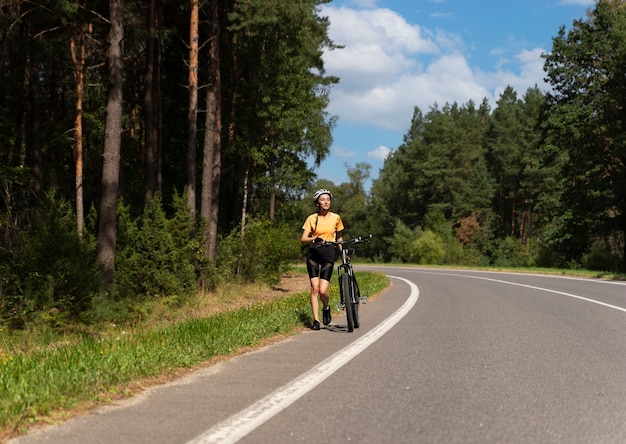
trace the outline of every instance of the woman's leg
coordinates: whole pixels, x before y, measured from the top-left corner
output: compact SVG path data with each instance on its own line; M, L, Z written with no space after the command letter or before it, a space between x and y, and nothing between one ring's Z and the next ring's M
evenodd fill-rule
M323 308L326 308L329 304L329 288L330 284L328 280L323 279L319 279L319 296L322 302L323 306Z
M319 295L321 300L323 304L323 308L328 307L329 303L329 292L330 280L332 276L333 269L334 263L332 262L322 264L320 268L319 291Z
M319 322L319 308L318 297L320 294L320 288L322 280L318 277L314 277L310 279L311 288L310 297L311 308L314 320ZM325 290L328 291L328 289Z

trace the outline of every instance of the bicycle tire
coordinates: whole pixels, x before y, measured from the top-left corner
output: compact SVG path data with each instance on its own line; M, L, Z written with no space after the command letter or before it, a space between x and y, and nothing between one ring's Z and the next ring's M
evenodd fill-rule
M356 281L354 277L351 278L352 289L351 293L353 297L352 301L353 322L354 328L360 328L359 310L360 304L359 295L357 291L357 286Z
M349 332L353 332L354 328L354 322L353 315L354 317L353 304L352 283L350 277L347 272L342 275L342 280L341 285L342 285L345 307L348 329Z

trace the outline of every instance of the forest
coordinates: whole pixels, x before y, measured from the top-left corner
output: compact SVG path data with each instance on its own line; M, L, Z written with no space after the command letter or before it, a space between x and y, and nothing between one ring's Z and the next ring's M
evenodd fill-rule
M552 51L543 55L547 92L533 86L522 94L507 86L492 107L488 101L434 104L426 111L416 107L402 144L389 155L368 191L365 185L372 175L371 166L364 162L348 169L349 183L335 184L317 176L316 168L329 153L335 117L327 112L332 86L341 80L325 73L322 53L340 47L328 38L328 19L319 13L324 0L190 0L186 3L169 0L0 0L0 323L19 329L39 317L59 326L71 321L97 323L158 297L176 303L195 291L218 287L222 281L273 281L304 256L299 241L303 219L314 210L311 194L320 186L333 191L333 210L341 215L347 228L344 238L372 233L373 239L359 250L359 260L430 265L575 268L626 273L625 235L626 157L626 3L616 0L601 0L582 18L554 32Z

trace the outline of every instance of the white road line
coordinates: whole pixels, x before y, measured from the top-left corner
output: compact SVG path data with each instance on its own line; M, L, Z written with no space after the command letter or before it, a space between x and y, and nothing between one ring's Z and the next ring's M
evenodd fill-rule
M484 280L516 286L537 290L561 295L591 303L624 312L626 312L626 308L621 307L606 303L596 300L573 294L541 287L518 283L502 280L484 277L485 276L475 276L466 274L444 273L430 273L436 275L460 277L474 279Z
M287 407L314 388L381 337L403 318L413 308L419 297L419 289L415 284L401 277L389 276L406 282L411 290L408 300L399 309L372 330L289 383L238 413L233 415L192 440L188 444L230 443L235 443Z

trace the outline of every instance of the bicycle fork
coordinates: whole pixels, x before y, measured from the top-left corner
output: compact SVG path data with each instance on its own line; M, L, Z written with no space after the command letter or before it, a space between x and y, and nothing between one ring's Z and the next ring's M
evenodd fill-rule
M339 287L340 301L337 305L337 309L340 311L345 309L345 304L343 288L342 281L342 276L347 273L349 274L349 266L345 264L343 264L338 266L338 281Z
M343 291L342 278L343 274L348 274L354 286L353 297L352 304L363 304L367 303L367 297L361 296L358 284L356 279L354 275L353 268L348 264L343 264L338 266L338 281L339 285L340 301L337 305L337 309L340 311L345 309L345 303Z

